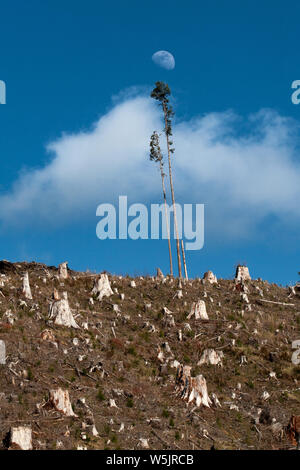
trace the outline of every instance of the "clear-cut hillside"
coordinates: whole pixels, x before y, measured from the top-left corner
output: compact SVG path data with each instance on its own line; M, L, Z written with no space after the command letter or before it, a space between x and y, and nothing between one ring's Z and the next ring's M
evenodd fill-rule
M162 276L138 278L82 273L69 270L65 279L65 270L36 263L10 263L3 260L0 264L0 432L2 448L67 449L211 449L287 449L292 447L284 429L292 415L300 415L300 368L292 342L300 338L300 292L258 280L235 281L219 279L213 282L196 279L179 285L178 280ZM27 273L32 299L24 294L24 275L28 292ZM197 398L205 389L205 378L208 396L203 400ZM179 364L184 368L184 380L178 376Z

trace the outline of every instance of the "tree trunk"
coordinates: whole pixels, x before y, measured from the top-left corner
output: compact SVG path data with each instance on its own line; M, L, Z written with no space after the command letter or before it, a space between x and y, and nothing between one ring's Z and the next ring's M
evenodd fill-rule
M166 194L164 179L164 176L162 164L160 161L160 167L162 182L163 193L165 212L166 224L168 239L169 252L170 264L170 275L173 276L173 272L172 255L170 237L170 233L168 221L167 205Z
M185 275L186 280L188 280L187 268L186 263L185 255L184 246L183 240L181 240L181 244L182 254L184 267Z
M164 116L165 120L165 126L167 145L168 156L169 172L170 184L174 216L174 221L176 237L177 256L178 260L178 271L180 280L182 278L181 261L180 249L179 238L177 220L176 213L175 198L173 184L172 176L170 151L169 138L167 131L168 126L167 125L167 112L165 103L163 103Z

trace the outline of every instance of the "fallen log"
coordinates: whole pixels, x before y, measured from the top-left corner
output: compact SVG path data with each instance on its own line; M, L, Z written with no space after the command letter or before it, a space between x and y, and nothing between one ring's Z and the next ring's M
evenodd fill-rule
M261 299L257 300L258 303L262 302L274 304L286 306L295 306L295 304L280 302L267 300L263 299Z

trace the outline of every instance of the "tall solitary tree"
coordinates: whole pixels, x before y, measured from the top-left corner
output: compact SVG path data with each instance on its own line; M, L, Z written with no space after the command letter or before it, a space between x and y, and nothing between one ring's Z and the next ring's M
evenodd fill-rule
M170 237L170 233L168 219L167 200L166 196L165 181L165 176L163 165L164 165L163 158L159 143L159 137L156 131L154 131L151 137L150 142L150 160L159 163L160 172L161 176L164 203L166 223L167 234L168 238L169 256L170 262L170 273L173 277L173 270L172 255Z
M164 122L164 131L166 138L168 156L169 176L171 192L173 208L174 222L176 237L176 243L178 263L178 268L179 278L182 278L181 260L178 227L176 213L175 197L174 192L172 173L171 160L171 156L174 152L173 142L169 139L172 137L172 118L174 114L172 107L169 103L169 97L171 93L169 86L161 81L155 83L155 87L151 93L151 97L159 102L163 110Z

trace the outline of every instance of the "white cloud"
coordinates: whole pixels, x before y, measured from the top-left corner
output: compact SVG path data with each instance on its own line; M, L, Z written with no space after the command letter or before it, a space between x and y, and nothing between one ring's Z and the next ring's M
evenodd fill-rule
M263 110L243 120L232 112L212 113L174 124L174 141L176 149L174 165L174 176L178 201L206 203L206 216L211 230L222 230L229 235L246 233L271 214L286 221L300 218L300 165L296 158L294 132L297 124L270 110ZM160 197L160 185L159 174L148 160L148 143L152 131L161 127L160 110L150 97L124 95L123 101L116 100L112 109L99 119L89 131L64 135L47 146L52 160L44 168L33 170L21 175L8 193L0 195L0 221L6 225L20 223L31 225L33 220L52 225L69 222L90 216L94 217L97 205L103 202L114 202L122 194L128 195L130 202L158 201Z
M106 114L99 119L88 132L81 132L77 134L65 135L48 145L47 149L52 159L44 168L33 170L21 175L8 194L0 196L0 221L7 223L31 223L32 219L54 224L88 215L94 215L98 204L102 202L111 202L120 194L126 194L134 199L151 193L151 188L156 180L156 173L147 171L148 160L147 156L149 139L153 129L158 126L159 114L149 99L135 97L117 104Z
M185 197L187 185L190 189L189 196L199 194L207 206L206 214L211 228L232 235L245 235L266 217L273 216L292 221L296 219L300 222L300 162L295 149L297 124L289 119L283 118L272 110L263 110L245 120L243 120L231 112L209 114L204 117L179 124L176 128L176 146L178 158L177 165L182 174L178 180L182 197Z

